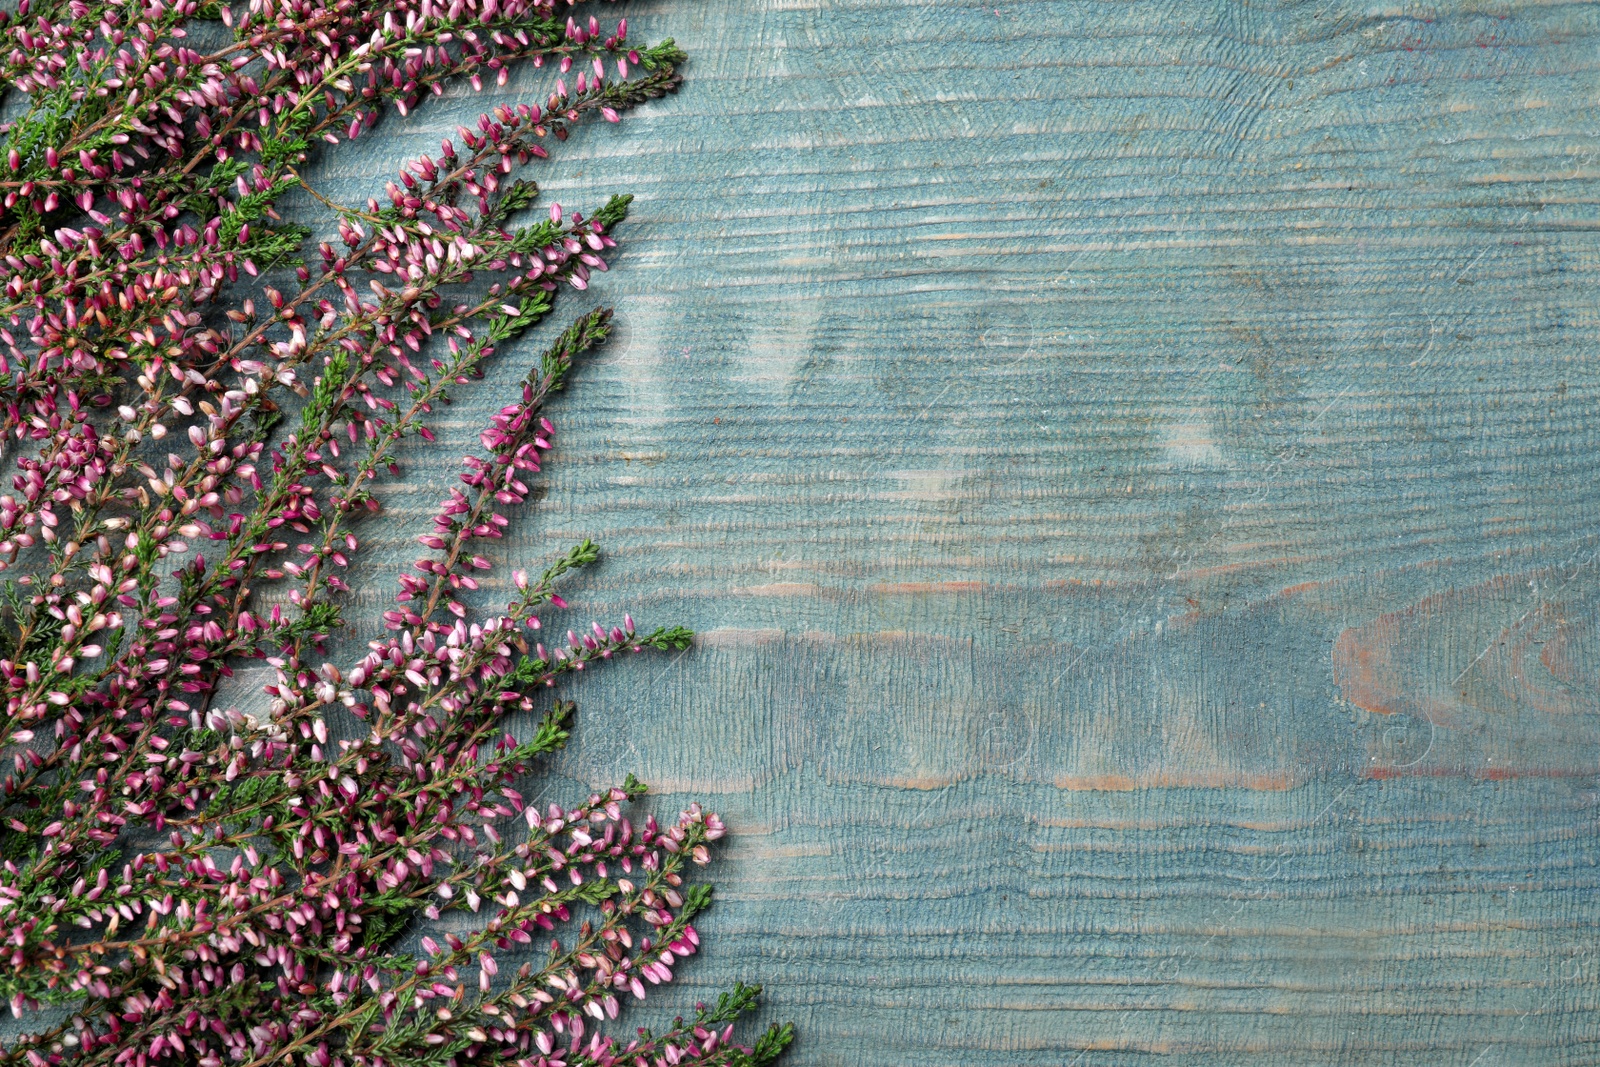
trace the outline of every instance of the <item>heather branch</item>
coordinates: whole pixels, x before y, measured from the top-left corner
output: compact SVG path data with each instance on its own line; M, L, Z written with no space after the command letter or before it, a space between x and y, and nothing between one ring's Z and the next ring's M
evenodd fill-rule
M7 705L0 741L12 759L0 836L0 979L19 1014L41 998L79 1004L71 1023L13 1042L0 1061L37 1067L146 1064L176 1056L208 1066L298 1061L317 1067L446 1067L461 1057L507 1062L750 1064L770 1060L788 1040L779 1030L748 1050L707 1029L712 1014L623 1048L585 1025L615 1017L622 990L639 997L698 942L689 921L710 891L683 887L681 864L706 862L721 824L692 807L672 829L630 827L618 805L641 791L634 781L568 811L529 812L511 782L567 739L573 708L557 701L524 742L502 733L505 714L532 710L539 690L624 651L686 646L688 630L599 626L551 651L532 639L564 573L598 556L585 540L518 589L504 613L476 622L460 596L489 564L469 542L498 535L551 443L543 408L578 353L605 339L608 312L591 312L559 340L488 429L440 518L383 638L348 671L306 660L336 628L360 516L378 507L372 483L410 435L432 440L425 419L494 354L548 313L558 287L585 288L605 264L625 198L593 215L508 227L537 190L506 178L593 111L607 118L677 88L682 54L668 41L648 50L559 14L547 0L252 0L228 45L201 52L185 42L193 0L23 0L18 21L0 16L0 78L30 97L4 134L0 219L10 251L4 258L0 430L40 446L16 461L15 496L0 497ZM424 155L362 209L335 205L300 177L313 145L357 138L389 106L403 113L459 76L475 85L525 59L560 65L555 91L539 104L495 109L434 160ZM423 965L388 946L413 911L477 910L488 899L501 911ZM295 185L338 216L342 251L321 243L319 269L294 260L309 232L279 216L276 203ZM574 942L499 985L494 954L593 908ZM254 657L276 669L263 717L211 707L238 660ZM293 269L298 286L240 300L237 287L274 264ZM510 277L451 307L444 293L484 272ZM370 722L366 735L334 742L338 707ZM512 847L496 827L521 813L530 834ZM476 967L480 994L466 996L456 971Z

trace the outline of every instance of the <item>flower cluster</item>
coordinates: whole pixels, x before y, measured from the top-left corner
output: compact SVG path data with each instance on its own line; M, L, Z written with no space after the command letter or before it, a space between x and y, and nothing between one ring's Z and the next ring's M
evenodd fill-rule
M432 412L606 266L629 200L618 196L587 215L551 205L529 222L539 189L517 174L591 117L611 122L678 87L683 55L670 40L649 46L563 0L316 0L25 0L0 19L0 83L10 95L0 191L0 441L15 452L10 490L0 495L0 946L0 991L19 1018L45 1003L67 1008L0 1051L15 1067L148 1067L152 1064L457 1067L467 1060L530 1067L769 1064L791 1039L784 1027L742 1046L730 1027L758 993L744 986L661 1033L616 1038L606 1026L696 950L709 887L690 878L725 828L696 805L667 825L627 814L645 788L633 778L571 806L526 804L517 782L568 737L574 706L547 693L568 675L626 652L686 647L688 630L595 624L545 648L545 623L569 608L556 590L564 574L598 557L584 540L532 577L517 569L510 602L492 611L483 579L554 439L545 407L580 357L608 338L610 311L581 314L547 350L468 456L366 653L342 668L328 657L352 569L362 566L363 530L408 447L428 447ZM544 99L482 115L359 207L334 204L305 182L305 163L463 79L476 87L522 62L555 68ZM249 660L269 668L263 707L250 714L225 705L227 681ZM327 240L286 216L294 192L332 211Z

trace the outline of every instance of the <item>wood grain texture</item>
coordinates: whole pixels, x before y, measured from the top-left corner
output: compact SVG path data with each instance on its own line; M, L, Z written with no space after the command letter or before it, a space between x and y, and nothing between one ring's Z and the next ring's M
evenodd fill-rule
M739 978L768 984L771 1016L800 1024L792 1065L1312 1064L1600 1064L1600 563L1600 364L1594 359L1600 288L1600 5L1509 1L1438 4L826 0L658 1L627 10L640 34L676 37L693 55L684 92L617 127L580 133L539 176L550 195L573 207L636 192L623 254L592 295L618 307L621 334L556 408L561 435L543 501L506 555L528 564L587 534L608 554L572 595L583 616L686 623L705 635L698 648L585 680L578 743L555 765L551 796L636 772L678 800L709 796L733 826L705 953L656 1007L680 1005ZM348 197L486 105L452 96L326 170L322 180ZM448 439L465 443L538 345L531 340L443 420ZM395 512L415 525L449 474L429 465ZM525 100L543 83L529 71L489 97ZM359 601L374 614L389 588L376 574Z

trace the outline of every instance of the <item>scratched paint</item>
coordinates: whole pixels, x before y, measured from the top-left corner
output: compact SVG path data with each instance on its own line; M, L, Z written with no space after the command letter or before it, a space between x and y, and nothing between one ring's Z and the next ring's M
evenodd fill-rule
M689 624L706 635L696 650L585 680L579 736L550 786L584 789L633 769L671 794L712 795L733 827L706 952L661 1004L678 1006L737 978L769 983L772 1015L801 1024L794 1065L1600 1063L1597 645L1596 253L1600 7L1580 4L1132 3L658 2L627 12L646 36L675 35L694 55L685 92L614 128L578 135L541 177L550 195L579 208L617 190L639 194L622 255L593 295L618 306L622 334L562 402L548 497L508 555L530 562L588 534L610 553L572 596L587 614ZM423 151L484 102L454 95L320 176L333 193L363 197L383 165ZM521 370L513 356L443 420L447 439L464 442ZM440 490L427 479L393 495L397 517L418 520ZM369 583L356 600L374 618L385 592ZM497 101L537 89L531 76L490 95Z

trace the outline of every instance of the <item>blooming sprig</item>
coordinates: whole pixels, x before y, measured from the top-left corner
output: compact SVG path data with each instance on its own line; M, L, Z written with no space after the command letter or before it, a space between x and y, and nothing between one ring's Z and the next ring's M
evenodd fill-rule
M588 540L555 557L535 579L516 568L503 611L484 606L485 578L554 444L546 405L581 356L608 338L609 311L581 314L491 420L430 527L381 634L342 667L329 658L365 533L410 448L436 446L433 415L564 300L606 271L629 200L618 196L588 214L547 205L518 169L543 159L587 117L610 122L680 86L681 51L551 0L252 0L241 7L181 0L25 0L0 22L0 84L11 94L0 179L0 436L15 443L10 491L0 495L0 665L7 706L0 724L0 988L17 1016L45 1001L72 1007L69 1018L13 1041L0 1060L32 1067L145 1067L158 1062L459 1067L462 1058L554 1065L769 1063L789 1041L786 1029L741 1047L726 1027L753 1002L749 987L659 1035L620 1044L604 1027L695 952L709 888L690 878L724 828L695 805L668 826L628 814L645 790L632 777L571 807L529 808L517 783L570 735L574 707L550 692L571 675L624 653L687 647L688 630L593 624L545 647L564 576L598 558ZM463 80L477 87L521 62L554 68L538 101L498 108L407 166L362 206L334 204L305 179L312 158ZM264 667L263 701L248 712L221 703L240 664ZM313 201L334 212L322 241L296 211ZM523 958L547 934L548 956Z

